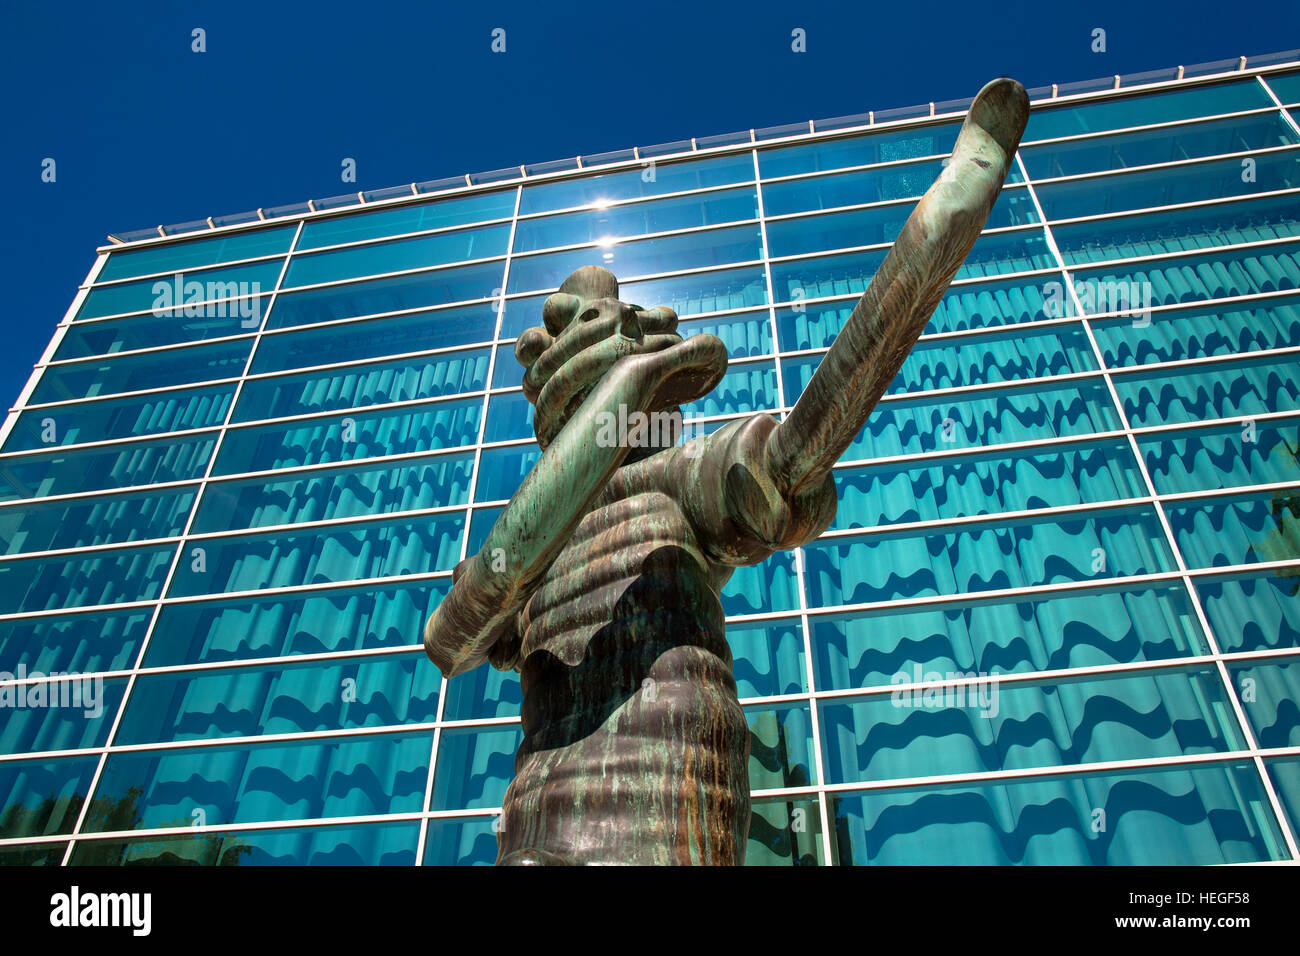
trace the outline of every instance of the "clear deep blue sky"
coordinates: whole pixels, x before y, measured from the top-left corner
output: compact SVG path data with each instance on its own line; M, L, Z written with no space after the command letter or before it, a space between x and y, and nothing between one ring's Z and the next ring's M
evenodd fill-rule
M1300 47L1300 4L1292 0L1129 0L1090 2L999 0L984 3L617 0L601 3L276 2L105 2L3 0L0 15L0 88L7 145L0 153L0 180L7 185L0 245L4 297L0 395L6 409L19 392L108 233L575 155L973 95L987 79L1006 73L1030 87ZM340 182L342 158L357 159L357 184ZM57 162L57 182L41 182L41 162L48 156ZM207 53L191 52L192 28L206 29ZM506 29L506 54L491 52L491 30ZM1107 52L1091 52L1091 30L1107 30ZM791 30L806 30L807 53L791 51Z

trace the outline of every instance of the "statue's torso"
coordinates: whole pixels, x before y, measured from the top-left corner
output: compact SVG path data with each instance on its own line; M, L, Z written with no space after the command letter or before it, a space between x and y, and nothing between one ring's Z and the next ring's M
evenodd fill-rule
M748 727L738 701L719 593L738 564L760 561L774 550L749 528L778 526L736 476L773 423L753 420L723 429L698 460L678 446L618 470L558 556L516 621L517 661L523 691L522 742L516 757L516 776L505 798L499 843L502 861L516 851L544 850L568 862L601 862L608 847L630 845L609 837L609 831L634 827L642 831L635 863L741 863L748 830ZM745 514L731 514L737 499L747 503Z

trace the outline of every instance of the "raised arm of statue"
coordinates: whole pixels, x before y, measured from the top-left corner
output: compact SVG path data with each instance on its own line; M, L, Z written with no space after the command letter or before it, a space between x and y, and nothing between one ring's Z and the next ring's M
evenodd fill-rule
M767 436L766 471L786 499L820 485L867 420L870 413L899 370L980 233L1007 175L1028 117L1029 101L1023 86L1006 77L989 82L973 101L947 166L921 200L788 417Z

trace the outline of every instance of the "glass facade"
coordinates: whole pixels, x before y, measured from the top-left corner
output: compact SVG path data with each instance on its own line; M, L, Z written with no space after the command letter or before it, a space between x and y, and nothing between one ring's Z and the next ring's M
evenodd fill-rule
M422 623L539 454L511 345L569 271L595 262L620 276L624 300L676 309L685 333L713 332L727 343L733 364L716 391L683 410L699 430L793 405L904 221L951 149L961 114L935 108L745 134L477 178L440 194L429 184L264 213L270 219L106 246L0 435L0 863L472 864L495 858L495 821L520 737L518 676L484 667L445 683L420 648ZM1018 160L985 231L881 404L837 469L839 515L818 542L737 573L723 595L740 694L752 729L750 864L1206 864L1296 859L1300 804L1300 63L1264 60L1076 93L1039 91Z

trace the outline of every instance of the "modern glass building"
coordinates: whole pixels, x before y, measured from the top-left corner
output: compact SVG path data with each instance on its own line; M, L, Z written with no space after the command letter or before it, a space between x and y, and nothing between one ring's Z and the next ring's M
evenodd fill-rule
M732 369L714 393L684 411L698 429L791 406L953 143L967 100L639 148L110 236L0 432L0 861L7 863L470 864L495 858L494 823L520 737L518 676L485 667L446 684L420 649L422 623L538 455L511 345L569 271L604 263L622 279L624 300L677 309L686 332L712 331L729 345ZM737 573L724 594L740 692L753 730L751 864L1207 864L1300 859L1300 97L1300 51L1040 89L1017 162L981 238L904 368L837 472L839 517L814 545Z

